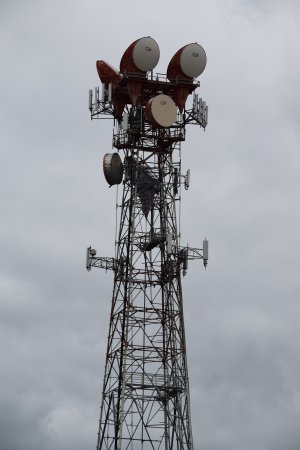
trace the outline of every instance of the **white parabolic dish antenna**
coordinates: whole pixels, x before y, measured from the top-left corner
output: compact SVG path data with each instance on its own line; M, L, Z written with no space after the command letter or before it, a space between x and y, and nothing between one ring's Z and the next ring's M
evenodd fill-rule
M162 127L169 127L176 121L177 111L176 105L171 97L163 94L159 94L150 100L147 104L145 111L148 120L153 126Z
M105 178L107 182L110 186L112 185L119 184L122 182L124 166L118 153L108 153L104 155L103 162L103 169Z
M155 68L159 60L160 54L159 46L153 38L149 37L145 37L140 39L136 42L134 46L132 55L133 61L137 68L142 71L146 72L151 70Z
M202 46L196 43L191 43L184 47L180 56L180 66L182 71L185 75L189 77L194 78L198 77L204 71L206 64L207 60L205 51Z

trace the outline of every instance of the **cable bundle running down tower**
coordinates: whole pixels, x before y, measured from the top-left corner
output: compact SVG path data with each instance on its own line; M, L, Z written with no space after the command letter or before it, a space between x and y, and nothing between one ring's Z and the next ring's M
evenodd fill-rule
M206 268L208 257L208 240L203 240L203 249L180 247L180 233L178 219L182 184L188 190L190 174L181 175L181 142L185 141L186 125L197 124L204 128L207 124L207 105L195 92L200 83L193 80L205 70L206 56L202 47L197 43L188 44L175 53L169 64L166 75L152 73L159 59L159 47L151 37L144 37L132 43L124 53L118 71L104 61L97 61L97 69L102 85L102 91L98 88L89 91L89 107L92 119L114 117L113 145L117 152L104 155L103 166L105 178L109 185L123 184L122 198L118 201L119 216L115 258L98 257L94 249L88 247L86 265L88 271L94 266L114 271L114 282L97 446L97 450L180 450L193 449L190 409L189 387L182 299L181 273L186 274L189 259L202 259ZM190 109L186 109L186 99L193 93L193 102Z

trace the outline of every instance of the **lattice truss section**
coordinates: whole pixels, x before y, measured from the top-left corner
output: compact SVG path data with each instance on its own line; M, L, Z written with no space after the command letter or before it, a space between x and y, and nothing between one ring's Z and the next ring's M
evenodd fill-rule
M114 448L116 435L122 440L122 448L151 448L158 449L168 441L167 448L173 448L175 439L179 444L179 448L188 448L191 441L191 431L188 423L189 411L188 385L182 307L182 300L178 259L179 237L177 233L176 212L176 204L179 200L179 185L180 161L173 162L174 154L150 155L137 151L133 155L127 151L127 162L121 210L117 259L119 263L116 267L107 356L100 424L98 448ZM171 250L167 252L167 236L171 236Z

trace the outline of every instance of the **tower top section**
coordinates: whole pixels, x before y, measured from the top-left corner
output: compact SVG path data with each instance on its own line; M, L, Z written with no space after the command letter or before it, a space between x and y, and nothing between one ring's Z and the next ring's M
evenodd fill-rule
M151 37L143 37L130 44L121 58L119 71L103 60L98 60L96 64L98 74L102 83L107 92L107 98L112 104L111 114L120 122L125 108L128 104L134 107L138 105L149 110L153 107L157 110L155 114L161 117L165 112L168 117L158 120L153 119L153 113L149 115L152 126L157 128L162 127L167 128L174 124L175 120L170 123L170 117L174 116L173 102L181 115L184 110L187 98L200 84L195 79L204 72L206 64L206 54L202 46L197 43L188 44L179 49L170 60L166 75L152 73L159 60L160 52L157 42ZM168 96L169 100L164 99L166 107L161 107L163 103L152 101L156 95Z

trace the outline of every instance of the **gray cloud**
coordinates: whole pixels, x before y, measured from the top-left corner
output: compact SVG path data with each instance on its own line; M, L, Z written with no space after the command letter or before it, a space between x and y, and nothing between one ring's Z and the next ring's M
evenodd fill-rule
M101 172L101 158L111 147L112 121L90 123L87 107L87 90L98 84L94 61L101 57L116 66L127 45L139 36L152 35L161 47L160 72L164 72L171 56L183 44L197 40L207 50L208 66L201 79L201 94L209 103L209 125L206 132L191 128L182 150L184 170L191 167L191 189L183 194L182 217L182 242L197 246L206 235L210 239L211 259L206 273L198 263L191 266L184 282L184 294L195 447L211 450L282 450L296 450L299 446L300 373L299 352L299 278L298 269L299 237L299 109L297 98L299 79L299 8L297 2L187 2L183 12L181 2L160 2L159 11L149 3L145 6L134 0L129 8L127 3L105 4L97 2L11 2L2 4L0 42L3 58L2 83L0 90L1 149L2 157L0 184L2 194L0 302L1 381L0 396L0 448L4 450L76 450L95 447L112 283L111 274L84 271L85 248L92 243L104 257L113 255L115 190L107 188ZM172 5L172 20L167 12Z

